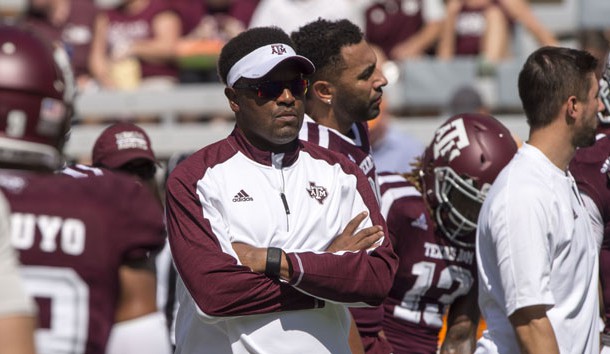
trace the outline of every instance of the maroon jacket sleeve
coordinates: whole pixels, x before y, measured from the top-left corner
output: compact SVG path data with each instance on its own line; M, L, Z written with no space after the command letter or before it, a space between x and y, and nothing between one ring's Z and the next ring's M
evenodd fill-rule
M340 255L328 253L324 254L307 252L287 254L295 271L289 283L305 292L321 298L343 303L365 303L372 306L379 306L391 288L398 264L398 258L394 252L389 239L386 223L381 214L378 202L367 178L358 167L345 158L341 165L345 172L357 177L357 189L367 207L373 225L382 225L385 236L381 244L371 252L347 252Z
M202 178L191 171L204 171L203 166L196 161L202 157L196 154L183 162L175 169L168 181L167 188L166 211L168 232L173 258L179 273L187 289L201 311L207 315L216 317L260 314L281 311L318 308L324 305L323 301L307 295L287 284L273 280L262 274L254 273L248 268L237 264L236 259L223 251L219 240L214 233L211 224L202 211L202 206L196 193L197 179Z

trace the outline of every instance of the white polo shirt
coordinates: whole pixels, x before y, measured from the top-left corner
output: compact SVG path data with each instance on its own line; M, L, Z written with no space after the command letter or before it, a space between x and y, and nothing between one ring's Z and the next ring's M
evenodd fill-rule
M534 305L548 305L547 315L555 333L561 353L599 353L598 305L598 259L596 243L591 227L589 218L572 176L554 165L539 149L525 143L513 159L501 173L492 186L480 213L476 252L479 272L479 305L488 327L477 344L476 353L520 353L519 345L508 317L518 309Z

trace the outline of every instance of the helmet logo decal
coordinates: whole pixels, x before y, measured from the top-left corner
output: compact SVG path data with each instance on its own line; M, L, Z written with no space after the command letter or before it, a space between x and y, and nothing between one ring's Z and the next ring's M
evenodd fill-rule
M309 187L311 188L306 189L310 196L311 197L316 200L321 204L323 204L324 199L328 196L328 193L325 187L320 186L316 186L314 182L309 182Z
M467 133L464 125L463 118L459 118L439 128L435 133L433 144L433 151L435 159L442 155L443 156L447 157L448 161L450 162L461 154L460 150L470 145Z

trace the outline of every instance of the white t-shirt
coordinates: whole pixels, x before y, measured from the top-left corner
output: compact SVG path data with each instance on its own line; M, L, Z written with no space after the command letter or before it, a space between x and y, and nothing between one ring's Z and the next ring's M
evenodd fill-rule
M599 353L598 305L598 258L596 240L592 233L589 217L571 174L558 169L539 149L525 143L510 163L500 174L491 188L480 212L476 251L479 273L479 305L487 324L487 329L477 344L476 353L520 353L519 345L508 317L518 309L535 305L548 305L547 315L555 333L561 353Z

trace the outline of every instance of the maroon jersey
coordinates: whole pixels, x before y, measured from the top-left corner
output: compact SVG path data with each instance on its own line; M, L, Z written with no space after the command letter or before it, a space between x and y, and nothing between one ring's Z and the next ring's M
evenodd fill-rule
M48 39L53 42L61 43L68 54L72 65L76 75L89 74L88 65L89 53L92 39L95 17L98 11L93 0L70 0L69 13L64 23L57 25L51 23L49 19L42 14L32 12L25 18L25 22Z
M116 45L129 45L129 43L136 41L149 39L154 36L153 27L153 22L156 16L165 12L174 12L173 8L165 0L150 0L149 5L138 13L133 14L117 9L107 10L105 13L108 19L108 27L107 40L109 49ZM178 68L169 63L163 62L152 62L140 60L141 69L143 78L158 76L164 76L177 77L178 73Z
M367 177L376 195L379 195L378 191L376 170L371 153L371 148L367 123L357 122L353 124L350 133L350 137L344 135L335 130L319 124L305 114L304 122L299 134L299 139L310 142L323 147L340 153L346 156L353 162L358 165Z
M485 34L487 24L485 16L485 12L489 6L498 6L501 11L505 14L511 31L514 25L510 17L499 2L494 0L490 4L481 6L468 6L464 5L457 17L455 27L456 36L455 49L455 54L465 56L472 55L477 56L481 50L481 41Z
M369 42L378 45L389 58L392 49L398 44L408 39L418 32L423 27L424 23L422 15L422 0L417 0L405 6L401 0L389 0L381 2L377 2L370 6L366 11L366 37Z
M340 153L346 156L364 172L379 201L379 189L377 185L376 169L372 158L369 138L368 125L362 122L353 123L350 133L350 137L344 135L335 130L319 124L306 115L299 135L301 139ZM368 354L383 353L391 353L391 347L377 336L382 327L383 308L379 306L370 308L350 308L351 311Z
M438 335L442 325L442 317L447 307L457 298L470 292L476 280L476 262L474 249L455 245L436 227L422 195L413 184L408 182L402 175L382 173L379 177L382 200L382 213L386 218L391 241L400 260L393 286L384 303L383 329L394 349L394 353L437 353Z
M602 218L603 224L603 236L600 253L599 267L600 271L600 277L606 322L605 322L604 333L610 334L610 137L607 135L601 135L594 145L590 147L578 149L570 164L570 170L576 181L580 191L588 196L595 204Z
M130 178L114 174L80 178L76 178L63 174L53 174L7 171L0 171L0 187L9 201L12 214L11 244L19 251L27 290L36 299L39 309L39 319L37 333L37 346L40 353L104 354L107 340L114 321L119 292L119 267L127 261L145 259L149 252L161 248L164 240L161 208L146 189L138 185Z

